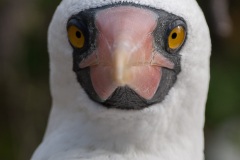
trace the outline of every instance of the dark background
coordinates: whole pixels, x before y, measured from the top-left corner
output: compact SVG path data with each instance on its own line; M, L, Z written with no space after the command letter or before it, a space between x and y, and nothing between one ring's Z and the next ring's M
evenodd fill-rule
M0 0L0 160L29 160L33 152L40 142L44 133L51 104L51 100L48 81L49 77L48 73L47 32L48 26L55 9L61 0ZM206 156L206 160L240 160L240 0L229 0L229 10L228 29L219 30L219 20L217 19L223 15L213 14L213 6L210 5L210 0L198 0L207 18L211 33L213 48L211 60L211 78L210 87L206 111L206 124L205 128ZM214 5L215 9L219 6Z

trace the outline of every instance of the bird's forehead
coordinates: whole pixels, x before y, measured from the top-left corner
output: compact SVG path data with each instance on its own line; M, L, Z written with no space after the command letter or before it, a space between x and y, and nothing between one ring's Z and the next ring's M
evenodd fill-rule
M158 9L162 9L170 13L174 13L185 18L186 17L192 13L191 11L197 10L196 9L197 5L196 0L177 0L179 1L173 0L96 0L63 0L60 6L62 6L62 10L63 8L66 16L66 14L69 16L79 13L79 12L84 10L99 7L103 7L101 6L119 3L130 3L148 6L151 7Z

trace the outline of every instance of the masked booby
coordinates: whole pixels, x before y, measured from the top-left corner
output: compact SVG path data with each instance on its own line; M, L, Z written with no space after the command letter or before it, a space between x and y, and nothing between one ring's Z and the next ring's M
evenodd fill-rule
M57 8L50 25L48 35L48 44L50 59L50 81L52 100L52 107L46 132L42 142L33 155L31 160L162 160L204 160L204 140L203 135L204 113L209 81L209 60L211 49L211 45L208 27L202 12L195 0L67 0L63 0Z

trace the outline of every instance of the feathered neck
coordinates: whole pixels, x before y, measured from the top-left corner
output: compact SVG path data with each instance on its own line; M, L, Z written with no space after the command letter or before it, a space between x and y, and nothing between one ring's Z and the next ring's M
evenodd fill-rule
M176 160L180 158L185 160L196 159L203 160L203 134L204 112L204 103L182 101L182 97L174 89L170 92L169 96L179 99L178 101L168 98L162 103L140 111L130 111L110 109L106 109L90 100L83 91L79 91L72 100L68 101L65 94L63 98L53 98L53 106L50 117L47 131L44 140L46 143L42 145L40 150L45 153L46 158L50 155L62 156L63 152L66 159L74 156L80 159L81 154L93 159L103 155L102 159L107 159L107 156L116 157L112 159L152 159L163 159ZM54 152L52 149L54 146ZM48 156L47 152L50 152Z

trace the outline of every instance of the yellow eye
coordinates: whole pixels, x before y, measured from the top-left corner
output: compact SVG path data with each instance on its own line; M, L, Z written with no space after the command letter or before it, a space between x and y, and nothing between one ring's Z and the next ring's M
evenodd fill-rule
M68 38L70 42L74 47L79 48L79 49L84 47L85 42L85 38L84 35L81 30L76 27L77 26L71 25L73 26L69 26L68 29Z
M178 26L174 28L171 32L168 38L168 45L170 49L178 49L183 43L185 39L185 31L184 27L180 26Z

